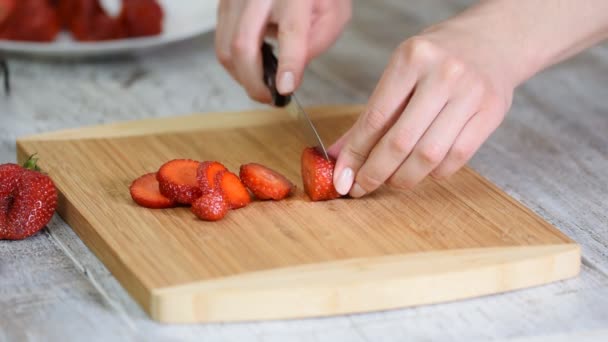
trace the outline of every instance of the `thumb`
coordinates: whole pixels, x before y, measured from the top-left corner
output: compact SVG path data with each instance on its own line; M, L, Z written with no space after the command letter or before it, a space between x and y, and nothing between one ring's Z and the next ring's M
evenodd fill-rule
M301 82L303 72L307 62L308 52L308 38L310 29L312 13L312 5L310 0L300 0L291 2L285 1L279 11L278 37L279 49L279 63L277 73L277 89L281 94L286 95L291 93L298 87Z

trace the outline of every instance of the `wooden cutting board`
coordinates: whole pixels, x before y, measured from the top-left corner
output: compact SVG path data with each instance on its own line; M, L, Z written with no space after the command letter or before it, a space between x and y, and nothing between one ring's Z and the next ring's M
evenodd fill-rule
M580 247L555 228L470 169L465 168L447 181L427 180L412 191L402 192L384 188L363 200L343 199L312 204L302 192L299 160L303 138L298 124L280 110L231 113L220 113L129 122L25 137L18 141L18 160L23 161L29 154L38 153L41 167L53 177L60 192L59 213L153 319L164 322L200 322L294 318L362 312L441 302L491 294L543 284L578 275L580 263ZM282 172L298 185L299 191L293 198L280 202L255 202L246 208L231 212L224 220L213 223L197 220L188 208L150 210L136 206L131 200L128 188L133 179L174 158L220 161L236 172L241 163L259 162ZM353 123L361 107L336 106L309 109L326 141L333 141Z

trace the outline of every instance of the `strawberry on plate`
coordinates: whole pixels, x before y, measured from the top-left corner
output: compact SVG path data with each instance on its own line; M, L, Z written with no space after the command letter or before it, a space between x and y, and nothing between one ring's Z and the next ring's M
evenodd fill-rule
M251 163L240 166L240 178L247 188L260 200L281 200L292 194L295 188L294 184L281 174L267 167L257 163Z
M0 165L0 240L20 240L32 236L46 226L56 211L57 205L57 192L54 184L50 177L42 173L36 165L37 159L30 157L23 167L13 164L6 164Z
M312 201L320 201L336 199L340 197L333 184L333 172L335 165L335 160L327 160L314 148L309 147L303 150L301 157L301 171L305 193L309 196Z
M149 173L136 179L129 188L132 199L140 206L153 209L159 209L175 207L178 203L162 195L160 192L159 184L156 173Z
M157 172L157 178L159 182L159 188L162 195L179 203L184 204L191 204L202 195L197 179L197 171L200 165L198 161L187 159L175 159L163 164Z

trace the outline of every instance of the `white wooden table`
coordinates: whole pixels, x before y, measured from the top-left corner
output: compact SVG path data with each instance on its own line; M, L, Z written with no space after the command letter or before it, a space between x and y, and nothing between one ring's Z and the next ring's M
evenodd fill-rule
M108 271L58 216L39 234L25 241L0 243L0 341L80 341L163 340L230 341L384 341L421 340L460 341L483 340L535 341L550 337L563 342L575 337L590 341L607 339L608 322L608 44L603 44L537 76L517 91L513 107L504 123L473 159L470 165L505 191L531 208L582 245L583 261L582 272L578 278L537 288L453 303L375 313L320 319L233 324L182 326L159 325L149 320ZM207 36L147 54L104 61L61 61L11 59L13 94L9 97L0 96L0 162L15 161L15 139L19 136L53 130L132 119L186 114L194 112L237 110L257 107L220 67L213 54L213 36ZM305 104L364 103L375 84L393 48L403 39L430 24L463 9L471 0L443 1L360 0L356 2L353 22L334 48L311 66L306 75L300 97Z

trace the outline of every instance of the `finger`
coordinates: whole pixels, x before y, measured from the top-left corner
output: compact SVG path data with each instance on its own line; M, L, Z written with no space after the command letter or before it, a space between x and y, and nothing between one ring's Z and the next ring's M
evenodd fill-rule
M308 34L310 29L311 21L312 4L310 0L299 0L297 1L287 1L281 2L282 6L278 10L277 15L279 19L278 30L279 54L278 59L279 63L277 73L277 90L282 94L287 95L291 93L299 86L305 66L307 62L308 42Z
M368 158L362 166L357 174L355 182L357 186L351 192L351 196L360 197L375 190L389 179L406 159L445 105L448 99L449 85L434 77L427 77L420 82L407 106L397 121L372 150Z
M337 40L346 24L350 20L352 13L352 5L350 1L338 1L337 4L333 2L322 2L317 6L324 6L318 9L319 16L314 19L312 25L309 35L309 43L308 58L311 59L316 57L329 48Z
M262 102L267 103L271 102L271 95L263 81L263 70L261 52L261 47L266 23L268 19L272 4L272 0L250 0L247 4L240 18L231 43L231 54L232 64L238 79L252 99Z
M478 111L481 98L481 92L469 87L462 87L459 89L466 90L449 101L420 139L416 144L412 152L399 167L397 171L388 179L388 184L403 189L410 189L420 182L442 162L458 136L470 118Z
M500 125L505 115L499 110L492 111L482 111L473 116L465 126L458 136L455 142L450 149L446 157L438 167L433 171L432 175L437 178L445 178L455 173L467 163L482 145L496 129Z
M232 39L241 11L241 7L236 6L230 1L220 1L217 14L218 18L215 36L215 50L217 58L222 65L234 79L238 81L234 72L232 63L231 46Z
M335 172L342 181L338 183L336 189L340 194L344 195L350 192L354 182L354 176L367 158L371 150L393 123L401 112L413 89L418 74L414 68L410 70L402 60L400 54L395 54L382 76L365 109L353 126L352 132L346 140L336 162Z
M331 145L328 149L328 154L333 157L337 158L343 148L345 143L352 133L353 127L350 127L346 132Z

